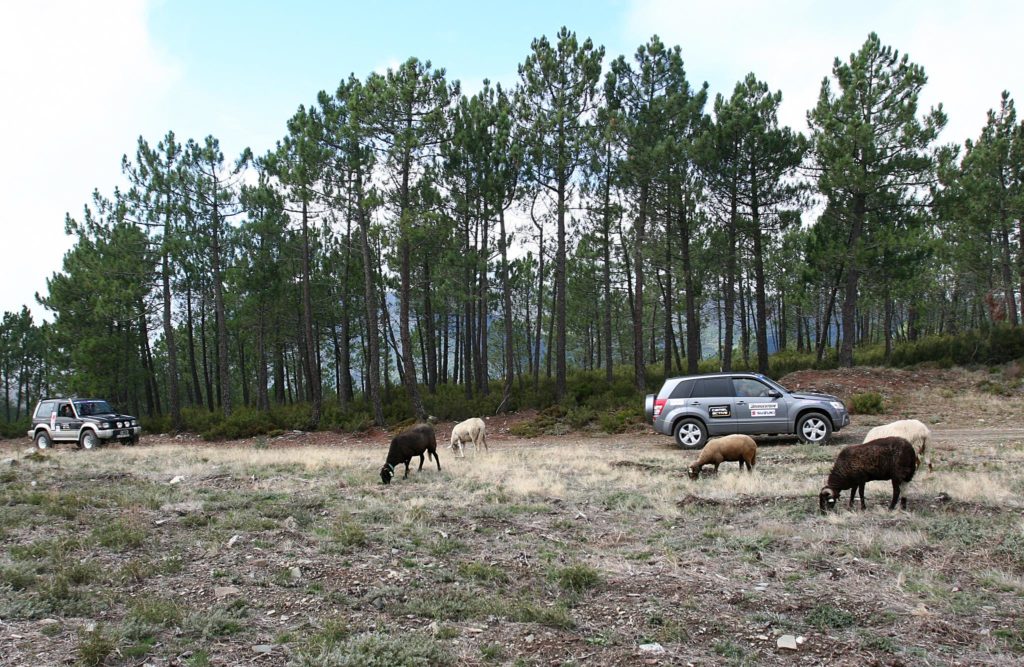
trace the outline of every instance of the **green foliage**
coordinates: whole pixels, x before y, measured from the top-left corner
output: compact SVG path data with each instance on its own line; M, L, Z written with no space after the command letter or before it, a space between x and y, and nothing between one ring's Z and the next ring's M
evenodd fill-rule
M93 536L101 546L117 551L125 551L137 548L144 544L148 536L148 531L138 523L119 519L113 519L93 529Z
M102 626L97 626L94 631L79 631L79 643L77 648L78 658L78 664L84 667L98 667L104 664L107 658L117 647L118 639L112 635L108 635Z
M812 609L806 616L807 623L820 630L837 629L841 629L851 627L856 623L856 617L852 614L833 606L826 604L819 604Z
M278 426L273 414L249 408L240 408L232 413L232 415L203 431L202 435L205 440L225 440L246 438L267 433Z
M850 407L853 414L881 414L884 410L884 403L882 395L877 392L865 392L852 395L850 399Z
M30 420L26 418L12 422L8 422L0 421L0 438L11 439L19 439L25 437L30 425Z
M599 571L585 564L577 563L553 571L551 577L564 591L575 593L580 593L598 587L602 581Z
M476 562L461 563L458 569L461 576L485 583L508 583L509 579L505 569L497 566Z
M195 612L185 617L182 624L185 632L193 637L203 639L210 639L237 634L243 630L243 623L248 615L247 604L242 600L236 600L229 603L217 605L205 611Z
M412 667L453 665L457 663L456 656L434 638L419 632L390 633L374 632L353 637L340 642L323 642L318 639L309 647L299 652L294 662L297 667Z

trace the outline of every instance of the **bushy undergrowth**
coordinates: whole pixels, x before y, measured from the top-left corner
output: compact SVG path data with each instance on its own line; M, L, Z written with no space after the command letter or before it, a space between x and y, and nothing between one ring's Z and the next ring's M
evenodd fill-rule
M884 403L882 395L877 392L866 392L854 394L850 400L850 407L853 414L881 414L884 410Z
M616 367L610 383L604 370L570 372L565 397L557 403L554 378L540 378L536 383L529 377L517 381L506 400L502 380L491 381L484 392L475 386L468 397L464 385L439 384L433 393L421 385L420 390L426 412L438 421L459 421L471 417L534 409L541 412L535 420L514 426L513 434L522 437L562 434L571 430L598 430L609 433L622 433L642 421L642 395L656 391L665 379L664 365L659 363L646 367L644 391L636 389L632 366ZM1024 328L1002 325L956 335L930 336L911 342L898 342L892 347L891 366L1003 366L1004 379L979 386L983 392L1006 395L1018 392L1023 368L1018 360L1024 358ZM182 410L185 431L200 433L207 440L239 439L261 435L276 435L293 430L308 430L312 424L310 404L300 402L274 406L268 412L241 406L229 417L202 407L189 407ZM357 433L369 429L374 423L372 406L363 397L344 407L329 393L324 400L318 429ZM767 375L777 379L794 371L808 369L826 370L838 367L836 350L831 346L820 362L814 352L782 351L770 356ZM413 412L404 388L396 384L383 389L382 409L385 423L392 426L410 421ZM857 365L886 366L884 348L879 343L857 348L854 357ZM884 409L880 395L870 392L853 397L853 411L863 414L876 414ZM145 433L166 433L172 429L167 414L142 418ZM0 438L22 438L28 429L27 419L9 423L0 421ZM756 371L756 356L745 360L737 348L733 356L733 371ZM719 357L701 359L697 370L702 374L721 370ZM682 375L687 371L672 371L671 375Z

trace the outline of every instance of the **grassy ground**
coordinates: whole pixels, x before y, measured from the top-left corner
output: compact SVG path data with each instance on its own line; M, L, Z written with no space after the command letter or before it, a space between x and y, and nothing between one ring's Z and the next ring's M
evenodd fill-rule
M14 665L325 665L776 664L1020 664L1024 656L1024 428L943 422L936 426L932 473L921 472L909 489L910 511L886 512L890 486L882 481L868 485L868 511L819 516L816 495L840 445L854 442L885 416L859 418L827 448L764 440L752 476L727 463L717 476L690 482L684 468L694 456L647 430L619 436L558 436L525 440L494 432L489 454L455 459L443 448L441 473L432 463L385 488L378 479L387 439L334 444L328 439L255 440L220 446L147 441L135 448L110 447L88 452L61 447L39 456L9 444L0 455L0 662ZM1020 398L993 396L967 402L973 410L1022 409ZM776 647L783 633L803 638L795 652ZM938 391L912 399L926 405L945 400Z

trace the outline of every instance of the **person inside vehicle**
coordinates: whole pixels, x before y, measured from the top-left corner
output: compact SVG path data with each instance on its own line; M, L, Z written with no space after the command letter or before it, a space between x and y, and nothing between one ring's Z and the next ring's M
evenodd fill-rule
M65 404L60 407L59 416L68 418L73 417L70 404Z

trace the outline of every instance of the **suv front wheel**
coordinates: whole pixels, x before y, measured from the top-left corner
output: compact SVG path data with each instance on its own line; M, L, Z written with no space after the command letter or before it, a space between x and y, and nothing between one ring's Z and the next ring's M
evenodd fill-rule
M99 439L95 433L91 431L86 431L81 435L80 446L83 448L88 450L96 448L99 443Z
M676 425L674 432L674 438L677 446L684 449L698 449L703 447L707 440L707 430L703 423L696 419L686 418L679 421Z
M797 426L797 435L801 442L811 444L824 444L830 437L832 433L832 428L830 420L826 416L819 413L809 413L802 416L799 420Z

